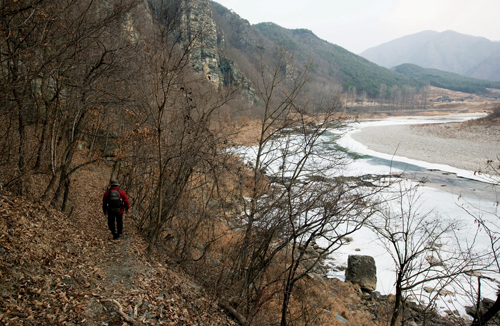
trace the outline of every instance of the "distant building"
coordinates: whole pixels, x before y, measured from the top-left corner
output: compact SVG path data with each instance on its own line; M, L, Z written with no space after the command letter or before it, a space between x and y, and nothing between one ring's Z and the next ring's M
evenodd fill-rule
M437 102L463 102L467 99L470 99L474 97L460 98L456 98L456 99L448 97L449 96L442 96L444 97L440 97L435 100Z
M363 104L365 100L364 98L360 97L359 97L355 99L355 103L358 104Z

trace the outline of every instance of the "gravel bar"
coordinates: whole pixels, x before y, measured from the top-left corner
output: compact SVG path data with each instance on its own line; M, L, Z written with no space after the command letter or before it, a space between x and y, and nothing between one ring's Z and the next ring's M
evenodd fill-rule
M383 126L366 127L357 132L352 134L352 138L366 146L370 149L378 152L400 156L432 163L443 164L470 171L485 171L487 160L500 158L500 126L473 125L462 123L438 123L436 124Z

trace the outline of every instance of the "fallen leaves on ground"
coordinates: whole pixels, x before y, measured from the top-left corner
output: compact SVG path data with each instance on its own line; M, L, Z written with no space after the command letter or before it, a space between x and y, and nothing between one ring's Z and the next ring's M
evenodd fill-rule
M57 211L42 205L0 190L0 292L0 322L4 325L119 325L132 323L154 325L234 325L219 309L214 299L207 296L200 287L192 287L190 279L179 271L174 271L153 260L149 260L145 255L146 244L138 234L130 234L124 239L112 241L105 227L105 218L98 213L99 206L85 221L72 219Z

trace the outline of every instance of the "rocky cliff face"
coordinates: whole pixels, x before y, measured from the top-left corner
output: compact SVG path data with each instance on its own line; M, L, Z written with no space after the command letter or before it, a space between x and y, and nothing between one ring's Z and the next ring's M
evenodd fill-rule
M191 55L194 63L193 67L196 71L201 73L218 88L221 87L235 86L241 88L251 95L252 90L249 86L249 82L246 76L238 67L237 63L225 56L223 52L225 44L225 38L224 31L217 26L213 18L212 5L208 0L183 0L181 4L182 19L181 20L181 28L186 31L189 38L194 39L199 39ZM249 96L249 100L253 97Z

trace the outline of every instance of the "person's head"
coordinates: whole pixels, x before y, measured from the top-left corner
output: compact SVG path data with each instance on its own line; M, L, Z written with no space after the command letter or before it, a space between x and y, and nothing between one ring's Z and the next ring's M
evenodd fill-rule
M118 180L113 179L113 180L110 181L110 186L119 186L119 184Z

